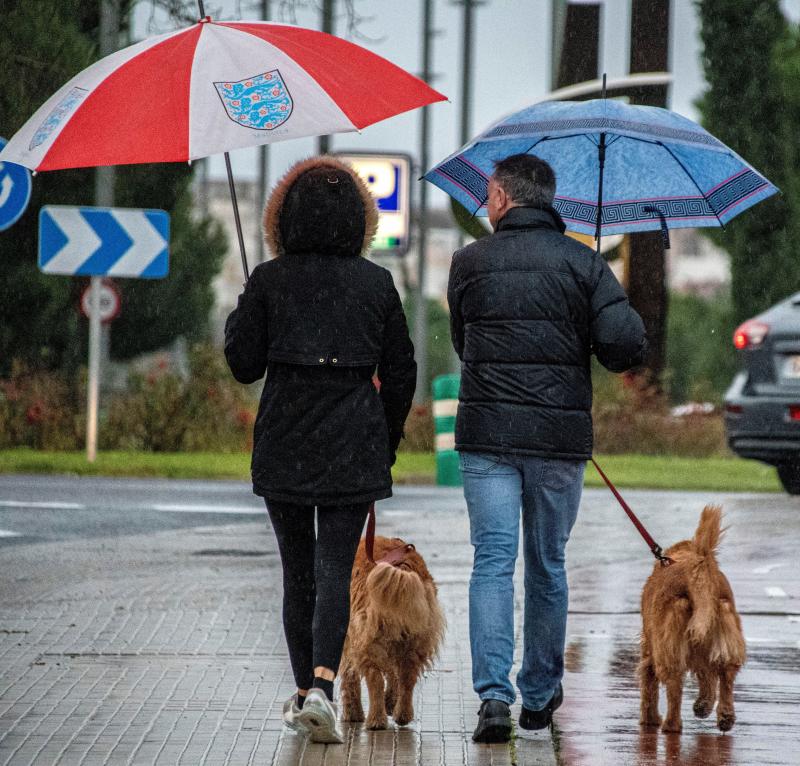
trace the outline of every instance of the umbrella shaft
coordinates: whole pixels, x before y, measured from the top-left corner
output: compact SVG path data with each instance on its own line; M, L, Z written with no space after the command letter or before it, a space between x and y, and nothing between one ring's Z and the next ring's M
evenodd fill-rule
M238 207L229 153L225 151L224 155L231 197L234 212L234 216L241 256L245 280L249 280L249 271L246 258L244 241Z
M198 2L198 8L200 16L201 19L205 17L205 13L204 9L203 0L197 0Z
M604 132L600 134L600 141L598 147L599 171L598 200L596 226L596 235L595 237L598 242L598 253L600 250L601 226L603 193L603 183L606 148L606 135Z

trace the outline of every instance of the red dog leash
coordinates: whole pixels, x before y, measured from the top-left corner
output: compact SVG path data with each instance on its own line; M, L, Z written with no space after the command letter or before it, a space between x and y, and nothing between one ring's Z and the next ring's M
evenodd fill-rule
M664 555L662 549L654 540L626 502L619 492L594 459L592 457L591 462L617 500L649 547L656 559L660 562L662 566L667 566L672 563L672 559Z
M392 549L376 562L374 558L374 546L376 526L375 503L370 503L365 540L365 549L367 557L370 563L374 564L379 563L385 563L396 566L402 563L405 559L407 554L416 549L413 544L405 544Z

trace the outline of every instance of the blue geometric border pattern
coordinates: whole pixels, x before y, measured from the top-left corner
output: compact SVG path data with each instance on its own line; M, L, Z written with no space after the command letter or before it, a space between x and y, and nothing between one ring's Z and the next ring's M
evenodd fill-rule
M599 117L576 119L542 121L496 126L480 138L487 139L523 134L539 135L555 132L578 131L583 133L624 131L629 134L637 134L643 136L651 136L656 139L674 140L689 143L699 144L724 149L724 145L708 133L692 131L653 125L645 123Z
M704 198L688 197L661 201L637 201L603 204L602 226L616 226L648 222L659 222L657 215L644 209L655 207L668 219L715 218L715 214ZM554 206L565 221L585 224L593 227L596 221L597 205L578 200L562 199L557 197L554 202Z
M440 165L435 171L465 190L481 207L485 202L488 180L487 176L471 164L463 160L461 156L456 156Z
M734 206L742 200L767 187L769 183L761 176L755 172L748 169L739 174L734 176L716 188L707 198L712 208L719 215Z
M746 198L769 186L768 182L754 171L747 169L728 180L714 190L707 199L702 197L691 197L603 203L602 226L616 226L657 221L657 215L644 209L655 207L669 220L705 219L717 217ZM595 224L597 212L596 204L580 200L565 199L557 197L553 204L565 220L581 223L591 226Z

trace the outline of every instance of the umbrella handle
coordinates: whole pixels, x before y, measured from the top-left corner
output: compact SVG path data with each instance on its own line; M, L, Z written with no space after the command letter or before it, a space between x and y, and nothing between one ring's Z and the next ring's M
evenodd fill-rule
M664 250L670 250L670 241L669 232L664 213L658 208L654 206L647 206L643 208L644 212L653 213L657 215L660 221L661 231Z
M236 194L231 165L229 153L225 151L224 155L232 203L234 212L234 216L241 256L245 280L249 280L249 271L246 257L245 248Z

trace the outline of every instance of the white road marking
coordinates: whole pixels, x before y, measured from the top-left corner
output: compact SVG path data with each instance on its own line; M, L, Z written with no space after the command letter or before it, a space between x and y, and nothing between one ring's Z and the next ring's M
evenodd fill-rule
M800 616L796 615L791 615L787 617L790 622L795 622L800 623Z
M786 598L787 596L786 592L780 587L776 586L768 586L764 588L766 595L770 598Z
M26 508L41 509L64 510L83 510L87 507L82 504L58 502L40 502L28 501L0 500L0 508Z
M782 563L774 563L752 569L755 574L767 574L775 569L786 566L786 564Z
M163 512L207 513L230 514L239 514L262 515L266 514L266 509L252 506L195 505L181 504L161 504L151 506L152 510Z
M6 530L0 529L0 538L6 538L11 537L20 536L20 534L9 530Z

